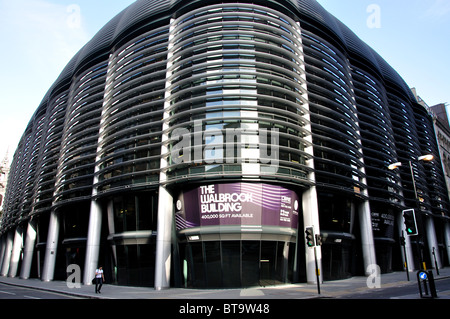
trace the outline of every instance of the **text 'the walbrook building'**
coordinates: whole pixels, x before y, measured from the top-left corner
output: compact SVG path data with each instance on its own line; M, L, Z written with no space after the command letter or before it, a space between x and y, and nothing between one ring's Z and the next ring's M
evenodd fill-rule
M47 92L30 121L15 152L10 171L0 228L0 275L65 281L69 264L80 266L83 284L91 283L96 266L102 265L109 283L151 287L222 288L316 281L314 249L323 281L367 274L375 264L383 273L403 269L405 256L401 244L404 236L409 269L434 266L434 256L440 268L449 265L450 240L449 201L432 119L427 110L419 104L402 78L374 51L314 0L217 1L211 0L138 0L112 19L71 60ZM403 221L403 210L414 209L419 233L410 237ZM322 237L318 237L310 243L304 238L307 229Z

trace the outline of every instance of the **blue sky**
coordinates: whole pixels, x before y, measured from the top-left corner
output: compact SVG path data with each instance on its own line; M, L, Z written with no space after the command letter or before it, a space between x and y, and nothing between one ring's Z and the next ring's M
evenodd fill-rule
M442 103L450 103L450 57L450 0L317 0L321 5L345 24L363 40L382 56L402 77L410 87L415 87L420 95L430 106ZM375 12L374 7L379 11L378 25L374 22Z
M65 66L81 47L89 41L99 29L118 13L135 0L0 0L0 160L8 150L11 159L21 136L35 110L48 90ZM318 0L322 5L351 29L391 64L405 80L410 87L416 87L420 96L430 105L446 102L450 102L450 78L448 72L450 68L450 0Z

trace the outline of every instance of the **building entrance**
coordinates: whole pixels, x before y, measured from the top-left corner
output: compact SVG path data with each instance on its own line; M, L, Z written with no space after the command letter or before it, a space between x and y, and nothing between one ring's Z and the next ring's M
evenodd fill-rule
M180 259L183 265L182 269L183 273L184 286L188 288L232 288L273 285L293 282L295 252L296 242L284 241L244 240L230 240L228 241L207 241L187 242L180 245Z
M178 195L175 204L175 217L183 286L193 288L226 288L262 286L293 282L294 261L296 257L296 246L297 230L301 204L300 199L294 191L275 185L256 183L229 183L207 185L185 190Z

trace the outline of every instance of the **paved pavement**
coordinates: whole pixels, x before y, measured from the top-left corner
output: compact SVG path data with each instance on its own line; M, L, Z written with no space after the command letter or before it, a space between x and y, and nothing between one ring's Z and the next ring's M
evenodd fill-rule
M369 288L377 283L373 278L363 277L355 277L345 280L327 281L320 285L321 294L319 295L316 285L306 284L297 284L268 287L260 287L240 289L187 289L173 288L156 292L153 288L120 286L104 284L101 294L95 294L93 285L82 285L78 288L70 288L66 282L58 281L44 282L38 279L23 280L18 278L0 277L0 283L11 285L61 293L91 299L152 299L156 300L163 299L204 300L225 299L229 300L244 299L280 299L284 300L301 299L334 298L340 298L357 293L366 294L368 299L373 289L381 289L411 285L417 287L416 272L410 273L410 281L407 281L406 272L396 272L387 274L382 274L379 283L379 287ZM433 269L434 279L450 278L450 268L441 269L438 276ZM450 291L438 291L438 299L450 299ZM417 294L400 296L400 299L421 299L417 288Z

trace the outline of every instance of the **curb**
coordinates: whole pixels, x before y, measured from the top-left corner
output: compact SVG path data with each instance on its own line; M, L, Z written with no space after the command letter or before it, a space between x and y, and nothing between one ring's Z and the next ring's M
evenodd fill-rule
M82 293L72 292L70 291L57 289L49 287L39 287L30 285L14 283L6 282L1 280L1 277L0 279L0 283L5 285L23 288L32 289L40 291L44 291L61 294L66 295L83 298L86 299L110 299L112 298L106 298L98 296ZM72 288L75 289L77 288Z
M87 287L94 287L91 285L82 285L81 288L67 288L67 289L49 286L46 286L37 280L35 283L24 279L24 282L12 282L7 280L2 280L3 277L0 277L0 283L10 286L18 287L50 292L69 296L78 297L83 299L100 300L109 300L122 299L118 296L112 297L107 294L105 295L100 295L94 294L94 291L87 291ZM366 292L371 289L360 287L356 285L352 286L350 282L347 287L345 284L339 288L333 288L329 291L323 291L321 295L310 293L312 294L306 294L299 299L333 299L352 294L359 290L362 293ZM398 286L417 285L417 281L412 277L409 282L403 279L392 281L382 285L380 288L385 289ZM450 275L446 274L442 274L433 278L437 281L449 279ZM172 299L169 294L164 296L159 296L163 299ZM330 284L335 283L339 284L343 281L329 281ZM109 286L112 290L115 285L104 285L105 288ZM65 281L58 281L61 285L65 284ZM178 299L174 294L174 299ZM128 286L121 286L125 288Z

